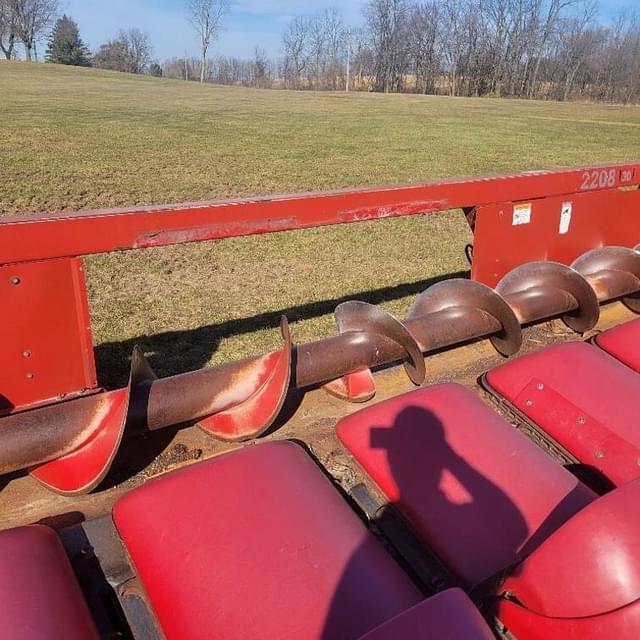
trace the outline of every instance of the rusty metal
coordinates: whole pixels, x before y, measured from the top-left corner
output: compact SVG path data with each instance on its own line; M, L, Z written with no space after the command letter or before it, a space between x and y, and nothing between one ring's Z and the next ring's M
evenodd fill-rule
M319 384L335 395L351 401L363 401L376 393L371 368L403 360L410 379L420 385L427 375L423 354L478 338L490 337L497 351L508 356L518 352L522 340L521 325L561 316L567 325L579 333L591 329L598 321L601 302L619 298L632 310L638 311L637 297L640 293L640 254L626 248L606 247L587 252L570 267L552 262L536 262L520 266L504 277L494 291L481 283L458 279L440 282L418 296L404 323L374 305L358 302L342 303L335 312L339 335L293 348L286 318L282 320L283 347L279 351L238 362L158 380L139 350L134 351L129 386L125 389L95 395L15 414L0 420L4 441L0 453L0 474L28 467L36 479L58 492L70 494L89 491L97 485L107 472L126 428L155 430L182 423L198 423L206 432L228 441L255 438L266 430L277 417L290 387L303 388Z
M572 268L583 276L597 295L599 301L604 302L608 300L620 298L627 307L636 313L640 313L640 255L637 251L624 247L603 247L586 252L572 264Z
M463 329L465 335L473 335L482 324L483 320L491 324L498 323L499 329L488 332L497 333L491 339L496 350L503 355L510 356L519 351L522 343L522 333L520 324L513 310L503 297L485 285L470 280L456 279L435 284L420 295L413 304L408 315L408 319L419 318L427 315L441 312L437 320L444 325L456 326ZM419 343L424 352L436 348L427 341ZM448 346L440 342L439 347ZM458 337L455 342L461 341ZM464 326L460 327L461 322Z
M281 321L281 330L283 345L281 351L270 355L266 359L258 359L228 380L228 392L221 394L229 406L224 410L216 410L211 406L208 415L199 421L198 425L209 434L225 440L236 441L257 437L269 428L279 413L285 400L290 384L292 360L292 340L287 320L283 317ZM260 375L264 372L268 373L266 379L262 380ZM255 371L249 371L251 366ZM253 383L253 387L246 389ZM246 398L238 402L239 398Z
M549 316L550 301L554 302L554 308L568 326L581 334L596 325L599 315L599 306L597 296L585 278L571 268L558 263L548 262L533 262L518 267L505 276L497 285L496 292L505 298L522 325L528 325Z

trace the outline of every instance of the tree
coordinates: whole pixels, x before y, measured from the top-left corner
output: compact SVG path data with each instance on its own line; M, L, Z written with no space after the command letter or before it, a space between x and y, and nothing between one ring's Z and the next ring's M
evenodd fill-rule
M141 74L145 72L151 62L152 50L148 34L136 29L131 29L117 33L117 37L100 46L94 58L94 63L96 67L137 74Z
M260 88L266 86L268 80L269 66L269 61L266 52L263 48L256 46L254 50L254 58L252 64L252 81L255 87Z
M163 75L163 70L161 65L156 61L155 61L150 64L149 69L149 75L156 77L162 77Z
M408 0L371 0L365 8L366 23L370 34L372 47L375 54L375 90L387 92L400 90L406 70L408 55L408 41L409 13L410 5Z
M150 41L149 34L138 29L133 28L120 33L119 36L126 45L127 54L128 70L130 73L141 74L145 72L150 64L153 50Z
M0 49L8 61L14 56L16 37L16 0L0 0Z
M232 4L232 0L187 0L187 15L189 20L199 37L201 54L201 61L200 82L204 83L206 78L207 60L208 51L211 43L218 35L221 29L223 19L229 11Z
M58 13L59 5L58 0L14 0L15 22L15 33L24 45L26 61L31 61L34 56L37 43L42 37L51 27Z
M46 61L52 63L79 66L90 66L90 53L88 48L80 37L78 27L75 21L64 14L56 23L50 37L46 55Z
M96 67L115 71L128 72L128 55L126 43L118 38L114 38L99 46L92 62Z
M297 16L289 24L283 35L284 61L284 76L286 85L297 88L302 78L302 74L308 64L310 41L310 20L304 16Z
M408 42L409 54L414 70L416 78L416 91L422 93L434 93L436 85L437 77L441 67L440 55L438 49L438 38L441 28L441 10L437 3L432 1L412 7L409 27L409 37Z

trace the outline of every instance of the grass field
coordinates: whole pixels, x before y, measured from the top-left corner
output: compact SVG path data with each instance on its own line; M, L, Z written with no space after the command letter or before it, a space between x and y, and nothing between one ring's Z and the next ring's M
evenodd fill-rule
M0 215L170 202L385 183L637 159L640 136L640 107L370 94L301 93L207 86L90 70L6 62L0 64ZM278 345L277 320L284 310L293 322L296 340L303 341L333 332L332 310L341 299L358 298L382 304L400 315L429 279L467 269L462 250L470 235L460 213L438 215L94 257L87 260L97 354L102 380L110 385L122 382L133 342L141 342L161 375L245 356Z

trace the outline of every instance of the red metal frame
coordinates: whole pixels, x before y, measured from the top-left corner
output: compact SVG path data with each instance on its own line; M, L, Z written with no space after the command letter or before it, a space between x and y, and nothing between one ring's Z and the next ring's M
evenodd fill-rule
M0 297L3 301L3 311L0 321L0 360L2 364L0 378L0 414L10 412L13 408L60 400L95 388L97 384L89 313L82 260L74 257L0 266Z
M568 264L585 249L606 244L636 245L640 235L637 212L640 181L640 163L623 164L518 174L333 192L300 194L236 201L209 202L104 211L0 218L0 290L3 294L4 312L0 320L0 415L92 390L97 386L81 255L151 247L443 211L459 208L475 212L475 245L472 278L491 285L515 265L534 259L552 259ZM566 234L559 234L559 218L563 204L571 201L573 220ZM514 205L531 204L531 214L528 223L514 225Z
M74 213L0 218L0 264L12 263L183 243L409 215L506 202L521 201L621 186L638 186L640 182L640 163L630 163L589 168L531 172L506 176L496 176L344 191L278 196L248 200L191 203L167 206ZM614 183L601 187L585 181L585 176L614 171Z
M487 205L476 208L472 278L493 288L508 271L524 263L539 260L553 261L570 264L589 249L605 246L621 246L632 248L640 242L640 190L609 189L590 193L569 194L522 202L511 202Z

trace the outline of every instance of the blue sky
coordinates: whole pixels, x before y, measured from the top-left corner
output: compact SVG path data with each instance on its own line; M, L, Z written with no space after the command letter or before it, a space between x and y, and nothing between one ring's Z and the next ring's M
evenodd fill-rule
M197 46L194 35L185 18L184 0L62 0L62 9L78 22L82 37L93 48L114 35L121 28L137 27L150 34L156 57L161 60L172 56L197 55ZM316 13L330 6L336 6L341 9L348 23L356 25L361 19L362 8L367 0L302 0L236 0L235 6L225 22L225 31L213 47L212 53L245 57L251 57L255 44L264 47L271 56L279 56L281 34L289 20L296 15ZM604 20L623 7L632 7L638 0L600 0L601 14Z

